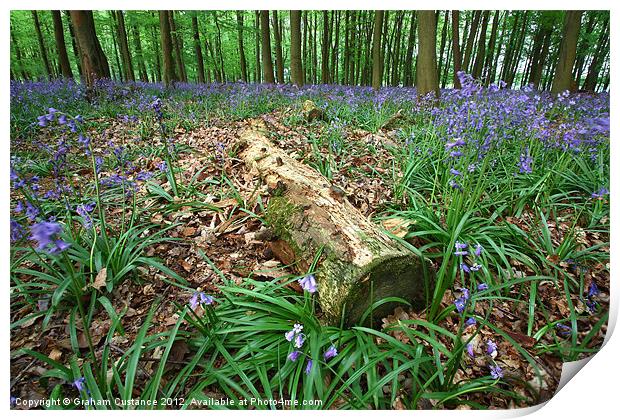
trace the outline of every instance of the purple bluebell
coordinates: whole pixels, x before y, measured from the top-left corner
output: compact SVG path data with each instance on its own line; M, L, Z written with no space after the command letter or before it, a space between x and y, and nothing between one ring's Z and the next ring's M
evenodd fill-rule
M455 176L462 176L462 173L457 170L453 168L451 168L450 171L451 174Z
M490 287L485 283L481 283L477 286L477 290L479 291L483 291L488 289Z
M483 250L483 249L482 245L478 244L477 244L474 251L474 255L476 256L480 256Z
M292 352L287 356L290 361L294 362L298 359L301 354L301 352L296 350Z
M597 296L600 292L595 282L593 280L590 285L588 289L588 293L587 294L588 298L591 298Z
M314 293L317 291L317 287L314 275L310 274L297 281L302 287L302 289L309 292L310 293Z
M531 173L532 171L532 166L533 160L530 155L529 152L529 148L526 148L524 153L521 154L519 164L519 169L520 173Z
M468 354L471 358L474 358L474 347L472 343L471 342L466 345L466 350Z
M468 265L464 263L462 263L461 262L460 267L464 272L468 273L472 272L471 271Z
M82 377L73 381L72 384L78 391L79 392L83 391L86 388L84 383L86 378Z
M487 348L486 353L492 356L493 356L493 354L497 352L497 346L493 341L489 339L487 342Z
M313 365L313 361L310 359L307 364L305 370L306 375L309 375L311 371Z
M329 359L334 357L337 356L338 352L335 346L333 345L332 344L324 354L324 356L325 360L329 360Z
M301 348L303 345L305 341L305 336L303 333L299 333L295 338L294 342L294 346L297 348Z
M496 380L500 379L504 376L503 374L503 370L497 365L489 365L490 373L491 377Z
M40 222L32 225L30 229L31 233L30 239L34 240L38 242L37 249L39 250L43 250L49 247L49 252L53 254L67 249L71 245L58 238L58 236L62 231L62 227L60 224L53 222Z
M471 317L467 319L465 323L465 326L471 326L476 325L477 322L475 318Z

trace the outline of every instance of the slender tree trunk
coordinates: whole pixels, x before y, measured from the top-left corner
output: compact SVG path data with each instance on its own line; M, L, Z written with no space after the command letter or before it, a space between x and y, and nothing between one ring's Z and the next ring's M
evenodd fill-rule
M302 67L304 71L303 77L305 83L305 80L310 80L308 73L309 61L308 37L308 11L303 11L303 52Z
M510 12L505 12L504 16L502 20L502 26L498 40L497 47L494 57L489 67L490 69L490 74L488 82L489 84L494 82L496 77L498 66L499 68L499 59L502 48L504 41L506 25L508 20L508 13Z
M261 10L260 15L261 35L263 71L264 79L266 83L274 84L275 82L273 66L271 56L271 43L270 39L269 16L269 12L266 10Z
M439 96L439 87L437 69L436 46L436 23L435 12L431 10L420 10L417 12L419 20L418 28L419 50L416 73L417 75L417 81L416 85L417 89L418 97L423 97L432 92L437 99Z
M119 10L113 12L114 17L116 22L117 36L123 65L125 80L131 81L135 81L134 73L131 56L129 49L126 30L123 12Z
M609 43L609 15L602 21L603 27L600 33L597 43L597 48L589 67L587 75L583 85L583 90L594 92L596 89L598 78L602 65L606 57Z
M183 57L183 50L182 37L179 33L176 22L174 18L174 11L168 11L168 15L170 28L172 39L174 52L175 54L178 73L179 80L183 82L187 82L187 77Z
M596 25L595 13L590 12L588 20L585 29L584 34L579 42L577 50L576 63L575 63L573 75L577 84L580 85L580 81L582 77L584 71L586 58L590 51L592 42L591 35Z
M321 56L321 83L325 84L329 83L329 43L329 16L328 11L324 10L322 14L323 16L323 29L322 33Z
M454 66L453 80L454 88L459 89L461 88L460 78L459 80L458 74L461 70L461 56L459 38L459 16L460 12L457 10L453 10L451 14L452 41L452 51Z
M140 35L140 31L137 24L135 22L131 27L132 34L134 46L136 53L136 58L140 80L144 82L148 82L148 76L145 63L144 53L142 48L142 44Z
M44 40L41 29L37 11L33 9L31 12L33 17L34 25L40 49L41 57L45 67L48 77L51 79L55 76L49 61Z
M414 84L413 71L414 66L413 63L413 55L414 47L416 43L416 16L415 11L411 11L411 19L409 29L409 34L407 44L408 44L406 53L405 58L405 67L404 84L407 86L411 86Z
M572 71L575 60L577 44L581 19L583 11L575 11L571 10L566 12L563 31L562 41L560 47L559 56L555 71L551 92L555 94L571 89L572 81Z
M501 10L495 10L491 31L491 35L489 41L488 46L484 60L483 77L484 77L485 85L488 86L491 82L490 78L491 72L492 61L494 53L497 40L497 34L499 25L499 21Z
M197 15L195 12L192 16L192 27L194 43L194 47L196 56L197 66L197 77L198 83L205 83L204 64L203 56L202 52L201 45Z
M438 58L438 76L441 81L442 69L444 62L444 55L446 43L447 35L448 13L449 13L446 9L445 13L442 28L440 46L440 52ZM441 13L437 12L436 17L437 15L437 22ZM446 71L449 64L446 60Z
M462 67L466 72L470 72L470 61L473 47L479 27L480 19L481 15L481 11L474 11L473 20L469 34L469 39L468 37L463 60Z
M276 77L277 83L284 83L284 70L282 48L282 41L280 31L278 17L278 13L276 9L272 13L272 23L273 27L276 57L275 61L276 67Z
M57 52L61 70L61 74L66 78L73 78L73 75L69 61L66 49L63 27L62 22L62 18L59 10L52 10L51 12L53 20L54 28L54 32Z
M161 41L161 36L158 42L158 38L156 34L158 25L151 25L151 42L154 47L154 60L155 76L157 76L153 79L160 83L163 80L162 75L162 64L161 60L163 60L163 54L160 54L160 49L159 45ZM152 16L155 17L154 11Z
M260 30L259 26L260 16L260 12L255 10L255 82L260 84L261 80L261 66L260 53L261 55L260 48Z
M513 60L510 68L509 75L506 81L508 87L511 88L512 87L518 72L518 70L521 60L522 55L524 51L524 43L528 28L529 11L524 11L524 12L520 35L518 39L516 50L516 56Z
M161 40L163 60L163 79L166 86L170 86L177 78L175 71L175 66L173 56L173 44L170 23L171 19L169 11L159 11Z
M384 13L382 10L375 11L372 47L372 85L373 89L377 90L381 87L382 77L381 47L381 43Z
M248 77L247 66L244 48L244 25L243 12L238 10L237 12L236 10L237 26L238 43L239 49L240 65L242 80L247 83Z
M291 37L291 82L299 87L304 85L304 76L301 57L301 12L298 10L291 10L290 13Z
M479 79L482 73L486 51L485 52L486 40L486 35L490 13L488 10L483 12L482 22L481 26L480 35L478 39L478 43L477 47L476 56L472 72L473 79Z
M16 63L18 67L22 77L24 80L28 80L29 76L24 67L23 58L21 50L18 43L11 25L10 30L11 45L12 45L15 51L16 59Z

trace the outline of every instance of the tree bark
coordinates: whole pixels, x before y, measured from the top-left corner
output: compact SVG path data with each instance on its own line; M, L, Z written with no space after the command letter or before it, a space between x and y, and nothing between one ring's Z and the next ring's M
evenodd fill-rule
M140 34L139 26L134 22L131 26L134 48L136 52L136 56L138 67L138 71L140 80L144 82L148 82L149 81L147 72Z
M476 56L472 72L473 79L479 79L482 73L486 51L485 53L486 41L486 33L489 19L490 11L483 11L483 16L482 21L480 35L478 39L478 43L477 47Z
M406 86L410 86L414 85L414 74L413 53L414 47L416 43L416 16L415 11L411 11L411 19L410 23L408 41L407 40L408 45L405 58L405 68L404 83Z
M304 75L301 56L301 12L298 10L291 10L290 13L291 37L291 82L299 87L304 85Z
M324 10L323 13L323 30L322 34L321 57L321 83L325 84L329 83L329 60L330 56L329 45L329 16L328 11Z
M265 10L261 10L260 13L261 39L261 47L264 79L266 83L274 84L275 82L274 72L271 54L270 27L269 29L269 11Z
M131 56L128 44L124 18L123 12L119 10L113 12L115 17L116 22L117 36L122 59L124 75L126 80L131 81L135 81L134 73Z
M54 74L51 66L50 65L41 29L37 11L33 10L31 11L33 18L35 30L37 37L41 55L42 60L48 76L51 80L54 76Z
M91 88L97 79L110 77L110 71L107 59L102 49L97 36L92 11L70 11L71 19L78 40L81 57L81 64L84 78L87 86Z
M555 70L555 74L551 90L552 94L557 94L566 90L570 90L573 81L572 76L572 71L576 55L576 50L580 26L581 18L583 11L577 11L571 10L566 12L564 23L563 33L558 60Z
M163 78L165 86L170 86L175 81L177 81L177 77L175 71L175 66L173 56L173 48L171 32L169 11L159 11L160 21L160 29L162 50L163 62Z
M192 27L194 43L194 47L196 56L197 68L197 77L198 83L205 83L204 62L201 46L199 31L198 21L196 12L192 16Z
M436 20L434 11L422 10L417 11L419 21L418 26L419 53L417 63L417 81L416 85L418 97L423 97L432 92L437 99L440 96L437 69L436 46Z
M461 56L459 38L459 16L460 12L457 10L453 10L451 14L452 22L451 21L452 33L452 49L453 55L454 69L453 80L454 88L459 89L461 88L460 78L459 80L458 74L461 70Z
M52 10L51 12L53 20L55 40L56 44L61 71L63 77L72 79L73 75L69 61L66 48L61 14L59 10Z
M272 248L277 256L288 264L295 265L301 273L305 273L316 256L320 255L315 276L318 289L318 300L327 324L338 324L342 318L347 326L359 321L362 315L370 305L382 299L393 296L403 298L418 308L424 307L432 286L431 275L426 270L425 263L400 243L391 238L363 215L317 171L293 159L284 151L274 146L263 134L264 124L258 128L250 129L241 134L238 144L239 156L251 171L259 176L273 193L266 210L266 218L278 239L272 243ZM378 319L394 311L395 305L380 305L373 313Z
M382 79L382 70L383 68L381 60L381 45L384 11L380 10L375 11L373 35L372 38L372 85L373 89L377 90L381 87Z
M469 37L468 37L464 54L462 65L463 71L469 72L469 68L470 60L475 39L478 31L481 13L481 11L474 11L473 19L472 23L470 27Z
M180 80L180 81L187 82L187 76L184 62L183 57L183 43L181 35L177 29L177 25L174 16L174 11L168 11L168 16L173 45L174 52L175 54L178 73L177 74Z
M255 82L260 84L261 80L261 66L260 53L261 55L260 46L260 30L259 26L260 16L260 12L255 10Z
M244 26L243 28L244 22L242 11L236 11L237 25L238 44L239 50L240 63L241 75L243 81L246 82L248 81L247 65L244 48Z
M596 89L598 78L602 65L606 57L609 43L609 17L608 14L602 23L603 27L599 35L596 52L595 52L589 67L587 75L583 85L583 90L594 92Z
M274 36L276 55L276 76L278 84L284 83L284 70L282 48L282 42L279 25L277 9L272 12L272 19L274 32Z
M486 71L484 77L486 86L489 86L492 81L491 78L492 70L491 72L491 67L493 64L493 59L495 48L497 41L497 34L499 25L499 21L501 10L496 10L494 15L491 32L491 36L489 41L484 67Z
M79 51L79 47L71 19L69 11L65 11L65 13L67 20L70 34L72 43L72 48L80 77L83 77L82 69L81 64L81 55Z

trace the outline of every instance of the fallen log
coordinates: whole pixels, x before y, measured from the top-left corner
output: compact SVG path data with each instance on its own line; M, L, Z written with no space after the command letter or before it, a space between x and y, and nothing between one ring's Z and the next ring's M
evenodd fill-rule
M318 300L327 324L338 324L344 314L345 325L357 323L370 304L387 297L399 297L405 299L415 308L423 307L430 292L425 280L423 261L403 245L393 239L357 210L344 195L316 170L292 158L283 150L275 146L266 138L262 129L256 127L243 131L237 144L238 155L250 170L258 175L266 184L271 196L266 209L266 218L278 239L278 248L284 243L289 248L283 253L294 257L301 273L309 268L317 253L321 255L316 272ZM398 304L388 303L373 310L373 318L378 319L391 313Z

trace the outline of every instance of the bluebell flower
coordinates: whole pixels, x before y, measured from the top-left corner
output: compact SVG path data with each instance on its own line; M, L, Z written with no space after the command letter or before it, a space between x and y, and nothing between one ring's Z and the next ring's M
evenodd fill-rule
M48 251L52 254L66 250L71 245L58 238L58 236L61 232L62 228L60 224L53 222L40 222L32 225L30 229L31 233L30 239L38 241L37 250L42 250L48 248Z
M470 265L470 269L472 272L476 272L478 271L483 267L480 264L474 263L471 267Z
M295 338L294 346L297 348L301 348L303 345L305 341L305 336L303 333L299 333Z
M474 347L472 343L471 342L466 345L466 350L468 354L471 358L474 358Z
M479 291L483 291L488 289L490 287L485 283L481 283L477 286L477 290Z
M489 365L490 373L491 377L496 380L501 379L503 376L503 371L499 366L495 365Z
M306 375L309 375L311 371L313 365L313 361L310 359L308 362L306 367L305 370Z
M597 296L600 292L595 282L593 281L592 281L589 287L587 295L589 299L590 298Z
M85 379L86 378L82 377L78 379L73 381L72 384L78 391L79 392L81 392L83 390L85 390L85 384L84 386Z
M290 361L294 362L298 359L301 354L301 352L296 350L292 352L287 356Z
M476 325L477 322L475 318L471 317L467 319L465 323L465 326L471 326Z
M474 251L475 256L480 256L483 250L483 247L479 244L477 244Z
M569 335L572 333L572 328L566 325L561 323L557 323L555 326L558 331L559 334L564 336Z
M324 356L325 360L329 360L331 358L335 357L338 353L338 352L335 346L333 345L332 344L324 354Z
M468 265L464 263L462 263L461 262L460 267L464 272L468 273L472 272L471 271Z
M532 172L532 168L531 166L533 162L533 160L529 154L529 149L526 147L525 151L520 157L519 169L520 173L530 173Z
M489 339L487 342L487 354L493 356L497 354L497 346L493 341Z
M303 325L301 324L295 323L292 330L285 333L285 337L288 342L292 341L295 337L296 335L300 334L303 329Z
M297 281L301 285L303 290L307 291L310 293L314 293L317 291L317 287L314 275L310 274Z
M462 176L462 173L457 170L453 168L451 168L450 171L451 174L455 176Z

